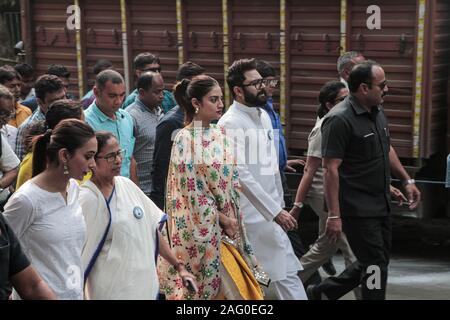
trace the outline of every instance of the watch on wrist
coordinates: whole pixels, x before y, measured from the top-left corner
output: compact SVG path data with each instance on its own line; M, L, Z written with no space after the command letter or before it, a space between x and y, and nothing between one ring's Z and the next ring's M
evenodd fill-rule
M409 180L405 180L403 183L403 187L404 186L411 184L415 184L415 180L413 179L407 179Z
M295 202L294 201L293 206L301 210L304 206L305 205L301 202Z

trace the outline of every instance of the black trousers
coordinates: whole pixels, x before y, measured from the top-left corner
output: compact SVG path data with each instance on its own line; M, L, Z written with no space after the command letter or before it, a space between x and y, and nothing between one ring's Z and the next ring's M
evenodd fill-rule
M330 300L338 299L358 286L361 285L362 300L384 300L386 296L386 289L388 273L389 256L391 247L391 219L389 215L384 217L366 218L342 217L343 230L346 234L349 244L357 259L357 261L348 267L338 276L328 278L316 287L316 293L324 293Z

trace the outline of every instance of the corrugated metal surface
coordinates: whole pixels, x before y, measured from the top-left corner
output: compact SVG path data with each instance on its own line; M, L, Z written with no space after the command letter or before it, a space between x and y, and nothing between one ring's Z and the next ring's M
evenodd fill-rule
M203 67L207 69L207 73L217 79L223 87L224 76L223 63L224 65L223 48L223 31L222 8L222 0L197 0L195 1L183 1L185 34L184 56L186 61L190 60L200 62Z
M400 156L411 157L413 124L412 113L414 105L414 75L415 49L414 45L417 10L416 1L406 0L391 1L387 0L378 1L368 0L359 0L348 3L351 17L350 35L350 49L363 52L366 58L375 60L383 66L388 82L389 92L384 104L390 127L390 131L393 138L392 143ZM381 30L369 30L366 25L367 17L366 10L369 5L377 5L382 9L381 16Z
M277 71L277 75L279 75L279 65L280 59L279 55L280 45L280 12L279 14L280 6L279 1L273 0L251 0L247 1L233 0L229 0L230 36L230 56L231 54L230 64L236 59L252 57L265 60L272 64ZM279 93L275 91L274 98L274 107L279 110Z
M336 62L339 55L340 37L339 33L340 27L340 2L335 0L325 1L307 1L303 2L289 1L287 11L289 28L286 33L290 43L289 60L288 70L289 70L290 93L288 93L289 123L288 138L290 149L307 149L307 136L314 126L318 104L318 92L324 83L337 77Z
M82 27L84 38L86 68L85 72L87 75L89 88L93 86L95 78L92 68L98 59L109 59L113 64L115 69L123 74L124 70L123 65L123 58L121 34L121 20L119 0L103 0L89 1L85 0L80 3L82 11Z
M442 149L442 147L445 143L445 134L447 124L450 128L450 121L446 122L447 118L446 113L450 116L449 107L447 100L447 96L450 92L448 85L450 68L450 2L445 0L438 0L433 3L432 10L433 13L432 22L433 27L429 36L435 40L431 42L430 54L432 55L430 70L431 81L428 84L430 92L429 96L431 108L429 108L429 114L425 121L430 125L428 129L429 142L424 144L426 149L423 156L427 157Z
M131 36L129 37L132 49L130 60L132 61L137 54L147 51L159 55L161 59L162 73L167 88L171 88L175 82L176 71L178 67L177 27L176 12L176 4L175 0L152 0L151 2L144 0L127 1L127 8L130 13L129 15L131 27Z
M124 71L123 53L129 53L128 64L140 52L149 51L161 55L164 79L168 88L175 82L175 73L180 62L191 60L206 67L207 71L223 83L225 62L245 57L254 57L270 61L280 73L280 32L285 28L285 85L286 135L291 154L302 154L307 145L307 136L315 121L318 91L326 81L337 78L336 61L340 53L342 40L346 50L360 50L366 56L382 64L386 71L390 91L384 105L390 122L393 143L401 157L409 158L427 158L441 148L445 127L447 105L445 101L450 65L450 2L445 0L287 0L252 0L243 2L238 0L126 0L126 23L121 26L120 0L80 0L82 12L82 59L83 73L91 86L93 81L92 66L98 58L109 58L120 72ZM31 1L31 7L27 8L28 1L22 0L24 11L22 27L25 38L30 34L32 39L31 61L35 61L38 73L42 73L49 63L64 63L76 76L75 31L65 31L66 8L72 1L41 0ZM378 5L381 9L381 30L370 30L365 26L368 15L365 11L369 5ZM125 25L129 47L123 48L121 31ZM424 20L419 19L419 4L423 4ZM27 17L31 17L33 28L28 28ZM76 92L76 80L72 79L72 91ZM279 97L277 92L275 107L279 108ZM229 40L228 53L223 47ZM423 33L423 47L418 38ZM418 29L422 22L425 29ZM177 17L180 23L177 28Z
M30 17L33 19L32 37L33 41L33 57L36 74L40 75L45 73L49 64L61 64L66 66L71 73L70 84L69 91L78 96L77 66L76 62L75 39L75 33L66 28L66 21L67 17L66 12L67 7L73 3L71 1L63 0L38 0L32 2Z

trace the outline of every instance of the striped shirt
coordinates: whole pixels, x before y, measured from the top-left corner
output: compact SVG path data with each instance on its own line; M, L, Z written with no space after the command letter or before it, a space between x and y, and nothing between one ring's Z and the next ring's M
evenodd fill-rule
M150 195L152 184L153 154L155 147L156 127L163 114L161 108L157 107L149 110L139 98L136 98L135 102L128 107L126 111L132 116L134 123L135 146L133 155L137 164L137 171L140 187L146 195Z

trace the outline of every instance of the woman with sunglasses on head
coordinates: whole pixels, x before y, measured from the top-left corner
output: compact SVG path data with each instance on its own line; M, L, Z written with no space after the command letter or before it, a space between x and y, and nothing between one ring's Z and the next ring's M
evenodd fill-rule
M130 179L120 176L120 170L123 156L125 151L120 149L120 145L111 132L99 131L96 135L98 146L98 152L95 158L96 166L93 170L93 177L81 186L80 199L87 226L87 240L82 255L86 285L85 288L86 298L96 300L127 299L142 299L149 300L158 299L159 285L156 269L156 260L159 252L168 263L175 266L182 281L186 283L194 279L170 250L166 240L162 238L159 229L164 225L165 215Z
M25 183L9 200L5 207L4 215L7 221L17 236L27 256L42 277L59 299L65 299L74 300L83 299L83 293L82 289L83 281L81 254L86 234L86 227L78 197L79 193L79 187L75 179L80 179L95 166L94 156L97 151L97 143L93 129L82 121L74 119L67 119L60 122L53 130L49 129L43 134L34 137L33 160L33 178ZM13 298L19 298L18 294L14 293Z
M171 266L161 262L159 268L162 290L168 299L210 300L219 299L239 300L244 299L263 299L262 291L252 272L253 267L260 271L245 233L242 214L239 208L238 175L231 142L226 136L223 128L211 123L221 117L223 108L221 88L216 80L206 75L198 75L191 80L183 79L175 88L175 100L184 109L186 126L176 136L173 143L168 175L166 201L169 218L168 223L168 236L176 255L189 271L194 274L198 283L198 292L188 291L180 285L180 280Z

